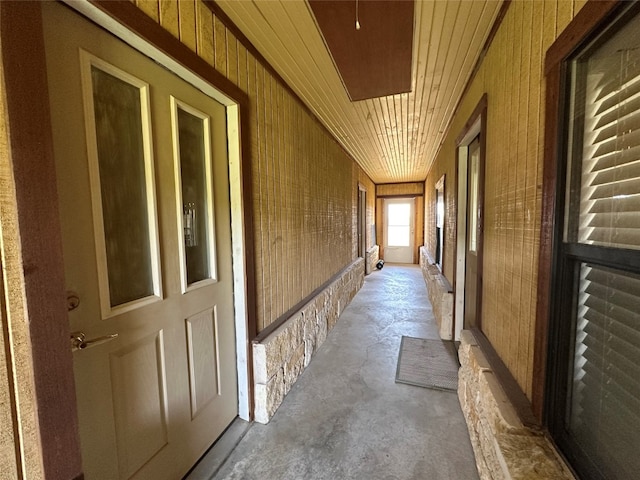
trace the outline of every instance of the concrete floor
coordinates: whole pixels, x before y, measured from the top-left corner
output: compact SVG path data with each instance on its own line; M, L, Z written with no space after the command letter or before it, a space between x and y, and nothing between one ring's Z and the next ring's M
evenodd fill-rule
M244 436L212 477L214 470L206 466L206 457L187 480L258 479L274 480L297 479L363 479L372 480L447 479L472 480L478 478L468 434L456 394L394 383L401 335L428 338L438 338L423 278L419 266L388 265L366 277L364 286L341 316L338 323L268 425L235 426Z

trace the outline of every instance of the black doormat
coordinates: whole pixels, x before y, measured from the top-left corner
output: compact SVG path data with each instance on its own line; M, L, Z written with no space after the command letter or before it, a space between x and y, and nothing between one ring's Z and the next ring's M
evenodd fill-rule
M401 342L395 383L403 383L428 388L451 391L456 391L458 382L458 370L459 366L455 346L453 341L425 339L403 336Z

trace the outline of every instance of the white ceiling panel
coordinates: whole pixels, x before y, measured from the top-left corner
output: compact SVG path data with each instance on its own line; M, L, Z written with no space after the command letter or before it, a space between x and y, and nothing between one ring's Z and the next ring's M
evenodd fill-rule
M412 92L355 102L350 101L308 4L302 0L222 0L216 2L359 164L375 183L407 182L424 180L446 132L455 108L475 65L501 7L502 0L450 0L426 1L416 0L413 48Z

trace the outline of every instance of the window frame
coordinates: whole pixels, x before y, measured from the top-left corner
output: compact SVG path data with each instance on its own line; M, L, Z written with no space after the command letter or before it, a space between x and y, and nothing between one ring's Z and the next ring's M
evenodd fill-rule
M435 213L434 217L435 245L435 257L434 262L438 269L443 273L444 261L445 240L446 226L446 197L445 182L446 174L443 174L435 185L434 209ZM442 208L440 208L440 198L442 201ZM442 218L439 218L440 214L438 213L441 211Z
M575 269L583 262L629 271L640 271L640 253L635 250L565 242L565 190L567 183L567 141L570 129L565 120L570 107L569 63L576 52L597 38L606 39L602 32L631 10L638 14L640 5L629 5L616 2L588 2L547 52L545 70L547 90L546 101L543 189L539 264L535 351L532 405L536 416L543 421L555 441L562 442L565 409L568 396L567 373L572 366L568 360L573 346L569 341L573 322L560 322L562 318L572 315L573 299L577 286L574 282ZM568 453L566 447L562 452L572 464L581 464L587 468L590 460L575 449Z
M175 180L176 214L178 237L178 250L180 262L181 289L183 294L218 282L216 236L216 227L213 179L213 148L211 135L211 117L193 106L171 95L170 101L173 142L173 155ZM202 121L204 164L205 206L199 209L205 211L204 219L205 241L208 256L207 261L208 272L206 277L189 283L188 276L187 247L185 243L184 225L185 221L184 212L183 172L180 145L180 134L179 111L182 111Z

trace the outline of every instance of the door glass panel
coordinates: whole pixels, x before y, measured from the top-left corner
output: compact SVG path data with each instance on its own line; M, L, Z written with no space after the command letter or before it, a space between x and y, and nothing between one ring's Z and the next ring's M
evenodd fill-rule
M411 231L411 203L389 203L387 210L388 217L387 226L387 245L393 247L406 247L411 245L410 237Z
M468 234L468 250L471 252L477 252L478 231L477 233L478 219L479 169L479 161L480 151L477 147L473 149L470 146L469 173L469 187L468 185L469 198L468 223L469 221Z
M180 192L178 196L182 232L183 258L183 288L202 281L215 278L213 221L211 164L209 138L209 118L196 110L172 99L177 127L176 143L177 169L180 174Z
M389 225L388 230L388 246L410 246L410 226L393 226Z
M125 81L93 65L91 69L91 78L101 201L110 308L155 294L154 277L149 218L148 185L146 169L142 111L141 88Z

